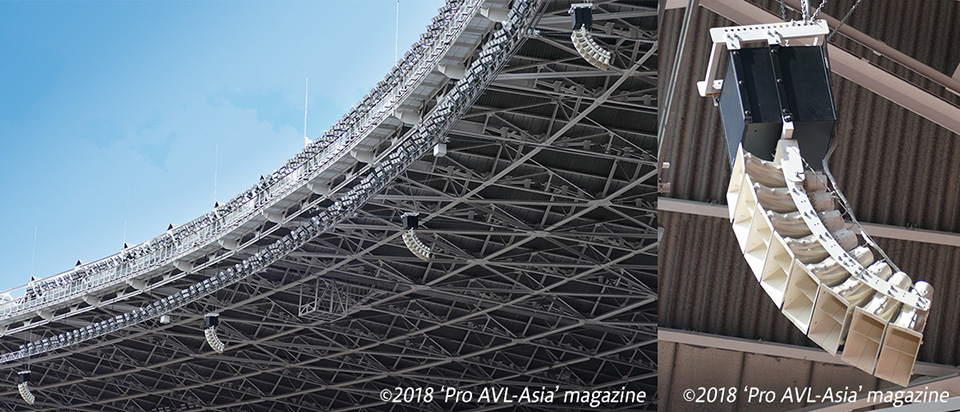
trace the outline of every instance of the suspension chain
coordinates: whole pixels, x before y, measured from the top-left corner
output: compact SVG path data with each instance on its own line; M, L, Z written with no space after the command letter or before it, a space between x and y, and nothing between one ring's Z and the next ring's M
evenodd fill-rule
M863 0L857 0L848 12L844 16L840 21L838 25L832 31L827 38L828 43L833 37L837 31L845 22L850 16L861 2Z
M822 0L820 4L815 11L811 16L810 20L813 21L825 5L826 4L828 0Z

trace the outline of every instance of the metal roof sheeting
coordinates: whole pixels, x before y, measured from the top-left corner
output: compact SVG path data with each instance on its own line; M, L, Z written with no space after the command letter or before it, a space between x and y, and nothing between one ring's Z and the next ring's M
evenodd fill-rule
M659 313L661 326L677 329L809 346L815 346L782 314L763 291L741 255L729 222L725 219L660 211L660 223L665 229L658 255L660 304Z
M949 75L953 73L960 61L960 49L949 47L943 47L943 41L960 37L960 6L954 1L933 1L929 0L899 1L879 1L862 0L844 24L853 27L935 69ZM840 20L858 0L827 0L822 8L821 12ZM760 0L753 3L779 14L779 0ZM797 18L800 13L788 11L788 18ZM819 7L821 0L811 0L811 7Z

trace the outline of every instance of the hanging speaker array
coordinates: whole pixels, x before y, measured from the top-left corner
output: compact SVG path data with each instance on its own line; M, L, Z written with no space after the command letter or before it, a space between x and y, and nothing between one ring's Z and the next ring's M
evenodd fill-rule
M226 348L225 342L224 344L217 334L216 329L219 324L219 313L209 313L205 315L205 319L204 335L208 344L217 352L222 354Z
M742 253L760 286L787 319L809 338L831 354L841 353L841 360L880 378L905 386L908 384L922 339L933 290L926 282L913 282L907 274L894 270L888 262L877 259L870 247L858 243L858 236L847 227L827 190L826 177L820 172L804 171L796 140L781 140L774 161L765 161L738 148L727 194L731 222Z
M34 405L36 400L35 395L31 392L29 384L30 378L30 370L24 370L19 372L18 373L18 385L17 383L18 390L23 400L29 405Z
M858 226L846 224L833 196L836 186L825 163L836 117L829 77L830 70L823 39L829 28L824 20L806 21L710 29L713 45L705 79L697 84L701 96L713 98L719 108L732 172L726 195L732 227L741 251L756 280L782 314L812 341L849 364L885 380L907 386L912 375L933 295L933 287L922 281L915 282L905 273L900 271ZM726 48L725 71L720 79L719 67Z
M588 63L602 70L608 70L612 57L612 53L599 45L590 33L585 26L578 30L574 30L571 34L571 40L577 51Z
M402 215L403 227L403 231L401 235L403 242L412 253L421 260L428 261L432 260L433 254L431 248L424 244L417 236L415 230L419 228L419 214L415 212L407 212Z
M612 57L612 52L606 49L596 41L590 31L592 24L592 3L578 3L572 4L569 10L569 14L573 16L573 29L571 33L571 41L578 53L590 64L602 70L607 70L610 65Z

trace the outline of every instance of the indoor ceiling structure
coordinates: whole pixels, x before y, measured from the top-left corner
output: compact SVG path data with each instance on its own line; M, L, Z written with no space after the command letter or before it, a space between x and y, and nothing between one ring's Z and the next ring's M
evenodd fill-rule
M957 74L960 50L936 46L941 40L960 36L960 5L953 1L887 2L844 0L825 2L816 18L826 20L832 30L845 20L828 44L834 100L838 119L833 133L838 146L829 161L831 170L858 220L892 260L915 280L930 282L936 290L911 386L937 385L955 396L960 395L958 329L960 306L960 198L960 85ZM731 170L717 106L697 93L696 82L703 79L712 46L709 28L778 22L784 19L800 19L800 1L680 0L666 2L661 16L662 132L659 160L665 164L660 177L664 190L657 203L664 232L659 258L660 271L661 378L661 405L670 410L683 404L680 393L706 371L728 366L744 372L724 382L776 382L785 386L891 388L891 384L839 362L839 358L822 351L781 314L754 279L731 230L725 195ZM861 402L847 406L802 402L766 410L867 410L890 405ZM712 410L750 410L757 405L715 405ZM717 384L726 378L712 377ZM811 1L816 9L822 2Z
M418 42L376 88L334 127L256 185L210 213L115 255L27 285L22 298L0 304L0 410L154 411L581 410L581 403L390 402L382 399L382 390L453 387L478 392L484 388L580 390L621 390L647 393L645 401L604 404L610 410L657 410L657 212L656 207L657 1L593 1L593 40L612 54L608 69L598 69L583 59L571 39L570 2L450 0ZM17 374L30 369L29 391L37 398L31 407L18 394ZM416 214L418 224L405 224L404 215ZM205 330L205 314L218 319Z

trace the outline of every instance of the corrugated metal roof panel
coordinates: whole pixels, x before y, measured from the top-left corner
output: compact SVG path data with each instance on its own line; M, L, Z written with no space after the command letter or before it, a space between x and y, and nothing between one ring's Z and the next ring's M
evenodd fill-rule
M729 223L724 219L667 212L659 212L660 223L665 229L658 257L658 267L660 275L660 325L671 328L809 346L815 346L786 319L763 291L741 255Z
M912 1L861 1L845 23L874 38L883 42L925 64L948 75L952 74L960 60L960 49L949 47L943 47L943 40L960 38L960 6L955 1L916 0ZM858 0L834 0L824 2L821 12L838 19L842 18ZM760 0L753 3L779 14L780 0ZM800 13L789 11L788 18L798 18ZM818 7L822 2L818 0L811 0L812 7Z
M662 138L665 142L661 154L661 160L671 163L670 169L661 170L661 180L671 183L670 197L708 202L723 202L729 167L725 158L725 144L716 107L707 99L701 98L697 93L695 84L704 74L709 54L709 49L706 42L709 37L709 28L732 25L733 23L701 8L696 18L692 21L684 54L684 61L680 67L671 116L673 125ZM660 69L662 81L669 81L667 74L672 72L683 19L683 9L667 10L661 22L661 51Z

